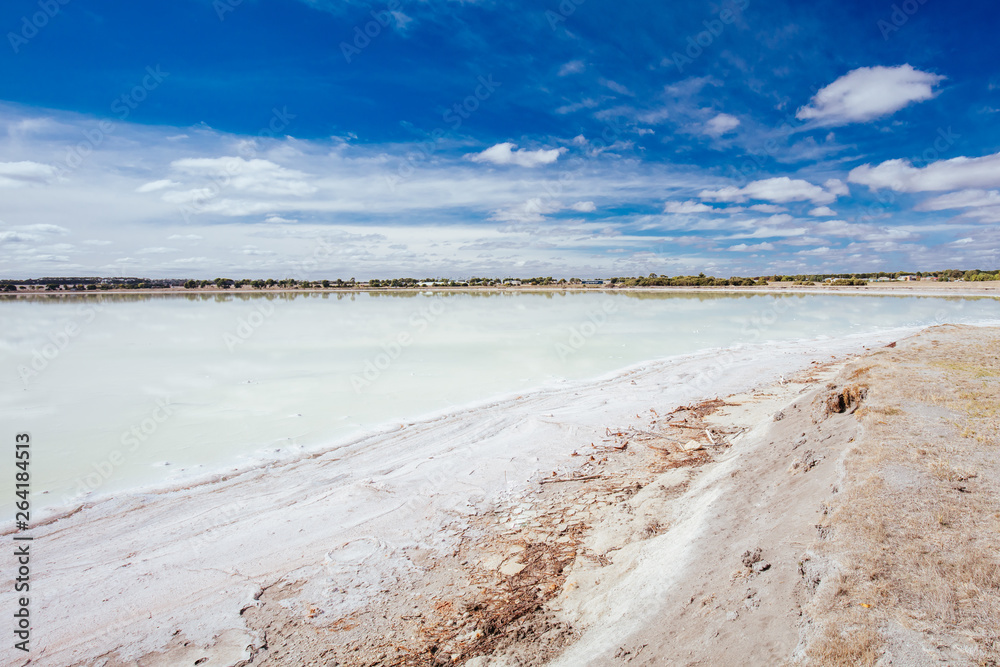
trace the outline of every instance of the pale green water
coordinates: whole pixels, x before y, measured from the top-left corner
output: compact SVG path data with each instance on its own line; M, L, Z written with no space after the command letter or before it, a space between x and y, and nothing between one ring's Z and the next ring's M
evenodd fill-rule
M443 293L344 294L125 296L0 300L0 411L8 440L17 432L30 431L34 441L32 468L36 507L62 504L72 495L91 490L102 494L273 457L342 440L378 425L554 383L598 377L647 360L734 345L842 336L946 322L976 323L1000 320L1000 302L989 298L957 298L687 293Z

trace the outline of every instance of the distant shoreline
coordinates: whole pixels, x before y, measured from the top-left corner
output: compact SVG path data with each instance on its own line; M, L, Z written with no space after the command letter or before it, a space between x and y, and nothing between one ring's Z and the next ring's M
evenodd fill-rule
M354 287L264 288L234 288L224 289L216 287L194 288L177 287L173 288L43 291L25 291L0 294L1 298L64 298L70 296L94 297L106 294L165 295L229 294L240 295L260 295L284 293L408 293L417 292L490 293L524 292L528 293L591 292L613 293L648 292L661 292L696 293L700 292L776 294L837 294L911 296L977 296L1000 297L1000 281L988 282L964 282L902 281L896 282L874 283L866 286L796 285L781 283L771 283L766 286L662 286L640 287L530 285L477 287Z

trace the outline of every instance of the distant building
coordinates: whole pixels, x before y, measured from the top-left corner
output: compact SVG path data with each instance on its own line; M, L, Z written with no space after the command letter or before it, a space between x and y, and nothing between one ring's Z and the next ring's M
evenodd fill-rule
M900 276L898 280L903 281L916 281L919 279L914 275L906 275L904 276Z
M603 280L596 279L594 280L582 280L582 284L587 285L602 285L606 282Z

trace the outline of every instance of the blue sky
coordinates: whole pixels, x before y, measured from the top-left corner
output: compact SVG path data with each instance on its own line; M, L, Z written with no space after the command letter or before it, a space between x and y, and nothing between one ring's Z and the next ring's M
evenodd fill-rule
M1000 79L996 42L1000 8L995 2L805 3L734 0L720 3L626 4L593 0L527 3L480 1L179 0L126 6L102 0L11 0L0 9L0 276L74 275L341 277L516 275L592 276L705 273L717 275L1000 267Z

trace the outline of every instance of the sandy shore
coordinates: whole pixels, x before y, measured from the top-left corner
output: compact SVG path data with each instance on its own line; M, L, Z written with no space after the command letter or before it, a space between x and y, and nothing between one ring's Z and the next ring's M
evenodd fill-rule
M399 428L337 449L188 488L103 501L34 528L35 665L498 665L715 664L725 655L744 664L776 664L809 654L826 610L807 612L835 558L814 545L845 475L844 458L864 432L850 388L867 348L881 355L898 334L699 354L645 366L595 383L539 392ZM894 354L944 335L938 327L894 347ZM993 329L944 327L957 344Z

